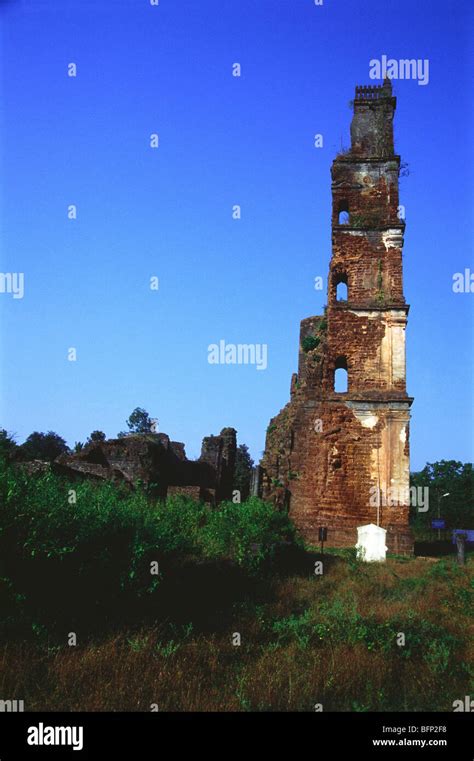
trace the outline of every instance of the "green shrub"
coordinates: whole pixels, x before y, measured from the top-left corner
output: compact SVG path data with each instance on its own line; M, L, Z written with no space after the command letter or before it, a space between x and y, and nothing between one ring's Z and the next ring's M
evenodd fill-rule
M164 501L153 501L141 486L132 491L110 482L98 483L86 480L72 484L52 473L29 478L21 470L5 467L0 472L0 498L2 505L0 516L0 627L5 632L19 627L22 633L37 630L59 631L62 627L87 626L95 619L99 628L114 621L119 623L129 616L140 615L136 606L152 604L146 602L162 587L164 567L169 577L190 563L226 560L239 566L247 573L252 573L271 557L275 544L292 539L294 533L287 516L257 498L252 498L242 504L222 503L217 509L181 496L173 496ZM159 574L150 573L152 562L158 562Z
M302 341L302 348L306 353L315 349L319 346L320 342L320 337L312 335L307 335Z
M253 496L244 503L223 502L208 514L208 519L202 530L202 547L204 555L213 557L220 556L231 558L240 565L252 571L256 569L267 559L272 556L275 546L282 541L294 540L294 530L286 514L275 510L273 506Z

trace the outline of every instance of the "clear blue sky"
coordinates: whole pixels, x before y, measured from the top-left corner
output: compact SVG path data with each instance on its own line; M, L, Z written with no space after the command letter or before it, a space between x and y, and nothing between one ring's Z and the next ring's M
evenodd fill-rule
M163 0L154 8L145 0L4 0L1 4L1 271L25 273L24 299L1 293L1 425L23 439L34 430L55 430L72 445L97 428L115 436L135 406L145 407L173 439L185 442L188 456L198 456L202 437L231 425L259 459L269 419L288 401L291 372L296 370L300 319L322 312L327 293L313 290L314 276L327 276L330 254L330 164L336 152L349 142L350 107L355 85L369 83L369 60L380 57L430 59L429 84L397 80L396 147L412 173L400 183L407 224L404 253L405 295L411 306L407 336L408 391L414 398L411 436L412 470L438 458L472 460L473 344L473 293L452 293L452 274L474 267L472 253L472 59L467 52L472 2L437 0L325 0L321 8L309 0ZM258 371L255 366L209 365L207 346L222 339L232 343L268 343L268 370ZM77 204L78 220L67 220L67 205ZM324 148L313 148L313 134L323 133ZM242 220L232 220L232 205L241 204ZM77 63L77 78L67 77L67 64ZM159 133L159 149L149 147L149 135ZM159 276L159 292L149 290L149 278ZM241 78L231 76L234 62L242 64ZM66 359L69 347L77 348L77 362Z

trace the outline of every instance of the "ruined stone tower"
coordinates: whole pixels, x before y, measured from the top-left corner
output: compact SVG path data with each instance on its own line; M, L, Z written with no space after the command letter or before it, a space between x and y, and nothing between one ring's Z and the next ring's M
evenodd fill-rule
M404 299L402 277L402 251L405 223L398 217L400 157L394 153L393 118L396 105L389 79L382 86L356 87L350 149L338 155L332 164L332 252L328 281L328 301L324 316L311 316L301 321L298 372L292 376L290 403L269 423L261 472L261 495L287 510L307 542L317 543L319 526L327 526L329 546L355 546L358 526L374 522L386 529L389 552L412 553L413 543L408 524L409 502L409 425L411 398L407 396L405 378L405 330L409 308ZM336 370L347 371L347 390L336 390L335 381Z

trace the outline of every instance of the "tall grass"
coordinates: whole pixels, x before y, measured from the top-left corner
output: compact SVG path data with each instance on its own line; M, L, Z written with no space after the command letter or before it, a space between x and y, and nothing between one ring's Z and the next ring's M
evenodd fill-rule
M114 710L149 711L155 703L161 711L311 711L320 703L325 711L452 711L452 702L472 693L472 613L462 600L469 588L472 559L465 570L447 564L436 572L428 562L389 560L383 567L371 566L355 576L345 558L335 558L321 579L311 575L309 569L286 577L281 571L257 582L244 599L233 604L230 617L216 619L212 632L201 631L199 621L179 625L170 621L122 632L93 642L47 646L28 643L9 643L0 650L0 695L24 699L27 710ZM404 632L405 645L397 645L397 634ZM241 638L240 645L233 645L237 631ZM413 583L423 578L425 585Z

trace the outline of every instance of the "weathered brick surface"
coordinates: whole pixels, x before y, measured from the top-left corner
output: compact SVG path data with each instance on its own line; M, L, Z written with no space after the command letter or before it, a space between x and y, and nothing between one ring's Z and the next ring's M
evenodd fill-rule
M301 322L298 373L292 377L289 403L269 424L262 466L262 496L273 499L280 508L287 509L307 541L317 542L319 526L328 526L328 543L334 546L355 546L358 526L374 521L386 528L389 550L412 553L413 543L408 524L409 448L409 410L411 403L405 388L405 331L408 309L403 295L402 254L404 223L397 218L399 159L393 152L393 115L396 104L389 81L368 93L356 89L350 151L336 158L332 167L332 253L328 281L328 304L324 315L306 318ZM383 507L371 503L376 497L372 489L379 488L382 499L389 496L388 488L400 490L400 505ZM334 373L339 366L348 369L348 390L344 394L334 391ZM348 289L347 301L336 301L337 282L346 282ZM342 210L349 213L348 224L340 224L339 214Z

